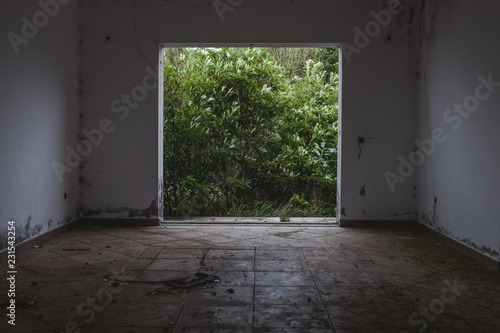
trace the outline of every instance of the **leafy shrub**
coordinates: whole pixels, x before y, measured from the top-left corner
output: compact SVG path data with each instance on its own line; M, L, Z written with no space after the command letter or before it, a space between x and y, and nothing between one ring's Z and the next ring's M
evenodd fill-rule
M185 48L167 50L165 56L164 79L164 170L165 210L167 215L225 215L237 212L244 215L269 214L272 209L288 205L291 198L298 198L317 207L333 208L335 204L336 173L338 74L324 70L325 65L313 58L323 53L309 51L308 56L285 57L282 51L281 59L292 59L291 63L297 63L295 70L287 70L273 55L272 50L260 48Z

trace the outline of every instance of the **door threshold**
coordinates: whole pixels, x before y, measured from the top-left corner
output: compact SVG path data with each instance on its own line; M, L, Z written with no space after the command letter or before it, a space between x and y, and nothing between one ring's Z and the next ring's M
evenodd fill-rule
M177 218L164 218L162 222L163 225L268 225L291 226L311 226L316 225L325 226L338 225L336 218L316 217L290 217L288 221L281 221L279 217L189 217L181 218L175 217Z

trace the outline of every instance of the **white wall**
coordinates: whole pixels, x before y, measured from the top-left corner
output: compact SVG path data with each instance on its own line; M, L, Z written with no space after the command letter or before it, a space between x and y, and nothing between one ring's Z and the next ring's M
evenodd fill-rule
M386 9L388 1L342 0L295 0L244 0L230 11L225 12L221 21L211 0L158 0L140 1L124 0L112 1L86 0L81 3L82 98L82 129L96 128L104 117L112 122L113 132L105 135L102 141L85 160L83 171L82 202L84 216L131 216L156 217L157 213L151 203L158 199L159 178L158 169L158 91L149 89L147 96L127 115L113 112L112 103L141 86L149 74L145 67L155 67L158 61L160 43L327 43L343 42L355 46L356 25L364 30L367 23L375 19L369 12ZM351 63L344 61L343 70L341 173L340 186L341 198L339 210L341 219L410 219L415 219L414 211L415 177L411 177L391 192L383 173L397 167L397 156L411 151L415 132L416 97L415 16L412 12L417 2L406 0L403 13L390 16L391 23L374 36L366 47L360 47L360 53L351 55ZM359 136L365 139L359 156ZM121 102L114 107L124 107Z
M15 220L17 228L16 232L17 244L76 219L79 199L78 168L60 182L51 165L54 161L64 162L66 145L75 145L79 128L78 111L79 107L78 88L79 61L78 42L78 2L72 1L63 5L56 12L56 7L49 8L54 17L42 14L43 9L34 1L19 0L2 2L0 9L0 162L0 250L7 246L7 221ZM8 37L11 32L24 39L22 17L33 23L34 14L38 20L38 31L25 30L26 39L14 48Z
M491 94L472 112L465 110L465 118L454 112L449 114L448 109L467 100L472 103L476 94L476 89L481 83L477 78L492 75L493 81L500 82L500 45L497 40L500 35L500 22L498 18L500 3L493 0L473 1L461 0L457 1L427 1L422 11L422 41L419 110L419 138L429 138L433 129L442 128L447 138L443 143L437 144L435 152L428 157L425 164L417 169L418 217L420 222L485 254L499 259L500 245L500 155L498 150L500 138L500 85L494 88L495 92L489 92L483 88L478 89L480 95Z

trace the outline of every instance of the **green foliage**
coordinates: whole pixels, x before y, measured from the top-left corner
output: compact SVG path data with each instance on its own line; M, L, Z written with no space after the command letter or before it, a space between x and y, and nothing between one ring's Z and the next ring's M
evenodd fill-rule
M164 79L164 182L166 215L230 215L262 216L277 215L286 207L296 205L305 212L313 210L311 206L331 212L335 205L337 144L337 124L338 74L324 70L335 65L320 62L335 59L326 49L290 49L288 54L282 50L255 48L185 48L167 50L165 56Z
M241 216L250 217L270 217L275 215L276 213L276 209L272 203L270 202L261 202L259 201L254 204L252 209L248 209L242 210L240 214L236 214Z

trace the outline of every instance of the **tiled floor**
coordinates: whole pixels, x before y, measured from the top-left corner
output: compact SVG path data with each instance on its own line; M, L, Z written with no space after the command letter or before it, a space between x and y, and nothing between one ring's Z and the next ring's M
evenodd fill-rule
M384 332L500 332L500 273L492 271L438 243L418 229L345 229L337 227L194 226L134 228L116 228L83 226L42 244L42 248L27 250L17 255L16 308L16 327L8 325L5 316L0 323L0 332L87 332L92 333L237 332L273 333ZM187 289L177 289L163 285L164 281L175 279L194 279L197 271L219 276L220 282ZM2 257L1 303L6 306L8 285L5 274L5 261ZM34 306L22 303L27 300L34 300Z

